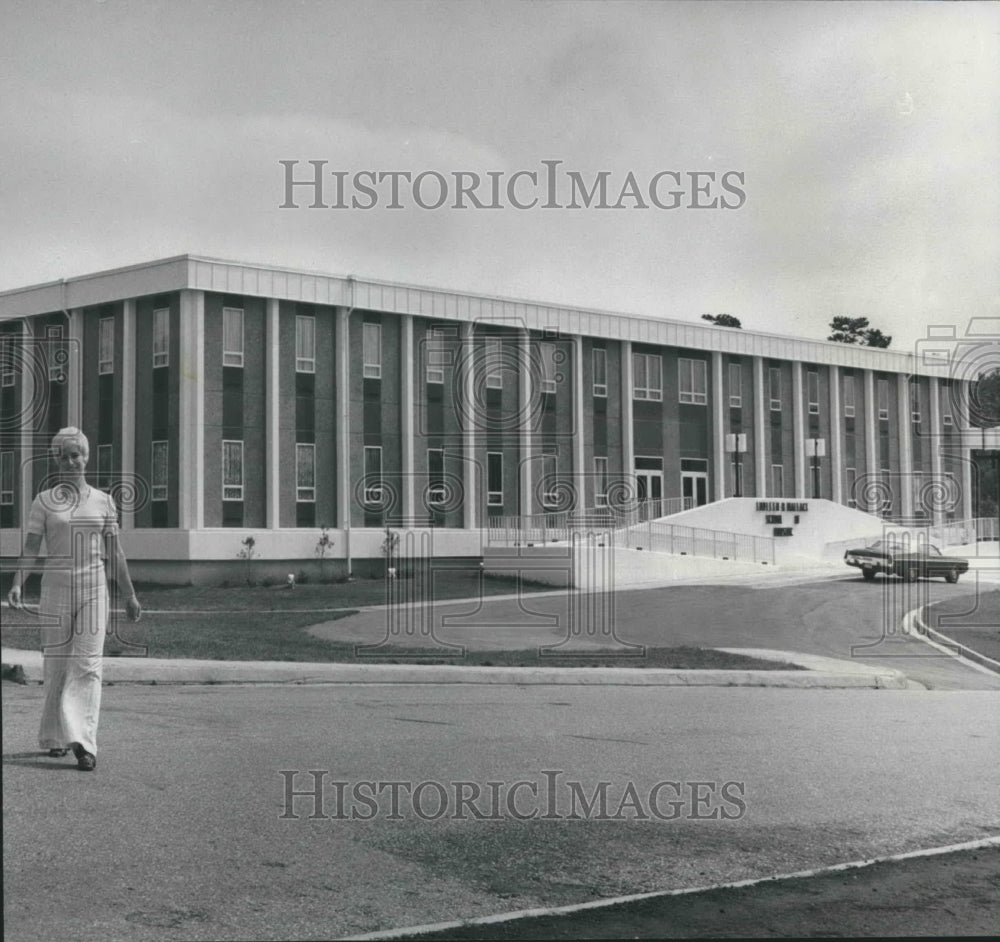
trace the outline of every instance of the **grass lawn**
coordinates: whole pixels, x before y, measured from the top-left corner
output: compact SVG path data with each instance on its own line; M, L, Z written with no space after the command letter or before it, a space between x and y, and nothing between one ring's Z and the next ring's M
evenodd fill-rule
M564 655L541 654L535 649L512 651L466 651L465 656L453 657L396 649L380 649L375 653L357 650L354 644L327 640L310 635L305 629L317 623L335 620L355 613L357 607L385 603L385 583L380 580L361 580L347 584L305 584L290 590L279 587L138 587L145 614L137 625L118 615L109 632L107 655L175 658L317 662L449 664L493 666L541 666L665 668L782 669L788 665L694 647L647 648L643 656L623 656L617 652ZM7 647L37 650L41 644L37 618L27 612L4 609L0 638ZM475 597L479 591L479 573L449 573L434 582L434 596L438 599ZM507 594L517 590L512 580L486 578L481 580L484 595ZM396 586L406 592L405 581Z
M305 583L290 591L282 586L193 587L137 586L137 593L145 610L221 611L237 609L252 611L284 611L308 609L337 610L386 604L386 582L381 579L359 579L349 583ZM433 574L432 593L434 600L458 599L513 594L519 590L515 579L485 576L474 570L461 571L444 571ZM415 588L410 580L403 579L393 583L394 590L404 596ZM553 591L553 586L531 583L522 585L521 592Z
M1000 628L997 623L1000 610L1000 590L990 590L979 594L950 599L933 604L927 611L927 619L931 627L958 642L994 660L1000 660Z

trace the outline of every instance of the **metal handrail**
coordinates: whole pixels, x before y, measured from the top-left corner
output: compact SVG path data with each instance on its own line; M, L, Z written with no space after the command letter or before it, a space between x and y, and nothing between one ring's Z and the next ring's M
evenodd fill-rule
M489 543L496 545L541 545L554 542L568 542L572 534L587 530L599 531L613 546L680 555L705 556L712 558L775 564L775 542L773 538L669 523L649 517L640 520L643 510L618 516L609 508L594 508L610 512L603 515L573 511L525 516L516 515L491 517L488 532Z

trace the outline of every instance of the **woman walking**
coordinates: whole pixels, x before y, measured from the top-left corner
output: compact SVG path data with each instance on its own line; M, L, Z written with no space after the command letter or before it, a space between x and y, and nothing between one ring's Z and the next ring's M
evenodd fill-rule
M107 580L109 575L116 583L119 594L124 596L128 618L137 622L141 613L118 536L117 513L111 496L86 484L85 470L89 454L89 441L78 428L62 428L52 440L51 455L58 469L58 484L39 493L32 503L27 524L24 551L7 598L13 608L20 608L22 579L37 569L43 572L39 613L59 623L42 628L45 698L38 743L53 756L64 756L72 748L80 770L91 771L96 767L96 739L101 699L102 656L109 611ZM43 540L46 556L40 555Z

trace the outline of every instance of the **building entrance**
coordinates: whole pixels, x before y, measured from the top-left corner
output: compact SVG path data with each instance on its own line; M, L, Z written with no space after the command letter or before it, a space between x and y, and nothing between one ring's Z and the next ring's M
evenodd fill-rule
M699 459L681 459L681 490L685 507L698 507L708 503L708 472L707 461Z
M641 506L645 509L644 516L648 519L654 519L662 515L663 482L662 459L655 457L637 457L635 459L636 497Z

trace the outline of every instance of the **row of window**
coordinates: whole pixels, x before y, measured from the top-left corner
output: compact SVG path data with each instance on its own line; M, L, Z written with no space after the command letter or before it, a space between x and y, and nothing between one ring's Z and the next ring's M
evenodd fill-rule
M150 498L154 501L165 501L168 497L167 491L169 460L169 445L167 441L153 441L151 445L151 465ZM0 454L0 505L10 505L14 504L15 455L14 451L5 451ZM109 444L100 444L96 450L96 474L104 484L113 472L113 446Z
M633 353L633 398L637 400L663 401L662 360L658 354ZM684 404L707 405L707 363L702 359L679 358L678 401ZM243 367L244 363L244 309L227 307L223 309L223 366ZM426 382L437 384L444 383L445 369L452 362L445 343L452 329L436 327L429 330L426 346ZM295 321L295 363L297 372L315 373L316 356L315 317L298 315ZM382 347L381 324L363 323L363 377L380 380L382 373ZM169 366L169 308L154 309L152 362L153 368ZM503 388L503 350L500 338L485 339L485 387ZM115 318L107 317L100 319L98 373L113 373ZM541 342L541 384L543 393L556 392L556 344ZM608 394L606 349L592 349L592 396L603 399ZM4 337L0 339L0 386L14 386L15 380L14 360L8 348L12 338ZM729 407L742 407L742 365L731 362L728 366ZM782 411L782 370L771 367L768 372L769 410ZM819 373L810 369L806 376L808 414L820 414ZM853 374L842 376L844 418L856 416L856 386ZM879 421L888 421L890 410L890 382L886 378L877 380L877 412ZM911 416L913 423L921 422L919 386L910 382ZM942 388L942 425L953 426L949 394ZM50 379L58 379L64 369L55 356L50 363ZM62 327L58 325L47 328L48 340L63 339Z
M244 497L244 442L236 440L227 440L222 443L222 484L224 501L242 501ZM316 499L315 466L315 444L296 444L296 502L313 504ZM166 501L169 469L169 443L155 440L151 445L151 501ZM377 505L382 499L382 450L380 446L365 446L364 451L365 486L364 502ZM444 472L444 449L428 449L427 454L428 480L428 500L431 505L444 503L447 495ZM502 506L504 502L503 453L490 451L487 455L487 506ZM0 452L0 506L13 506L15 491L15 452ZM558 476L557 455L542 455L542 481L549 486L542 493L543 506L552 506L558 504L558 492L552 487ZM605 506L608 483L608 457L594 456L595 506ZM112 445L99 445L97 456L97 476L109 475L112 470ZM857 476L856 468L848 467L844 469L847 504L856 507L855 489ZM784 494L784 465L771 464L771 492L776 495ZM887 479L891 471L883 468L880 473ZM739 474L742 469L737 464L733 472Z
M153 311L152 322L153 332L152 355L152 364L154 368L169 366L169 308L158 308ZM99 338L98 371L100 375L114 373L115 317L102 317L99 322Z

